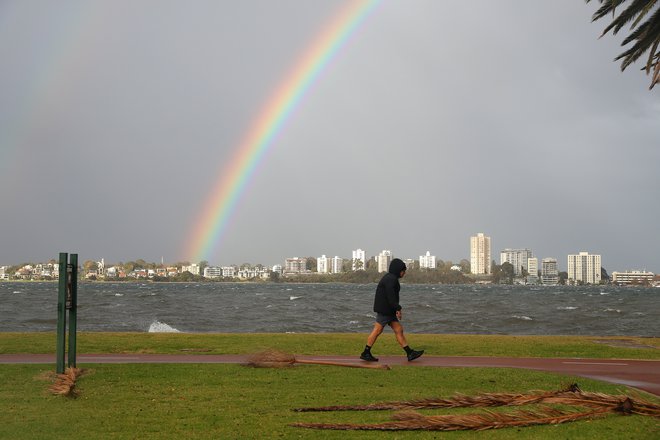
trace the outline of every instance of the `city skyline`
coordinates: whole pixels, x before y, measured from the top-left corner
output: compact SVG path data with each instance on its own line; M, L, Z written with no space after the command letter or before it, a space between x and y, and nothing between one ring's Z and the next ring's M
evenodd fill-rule
M312 258L317 259L325 257L329 261L336 257L349 261L354 260L357 251L361 251L367 261L374 260L378 263L378 257L383 252L389 252L389 258L399 258L405 260L411 260L419 262L423 266L427 258L433 257L433 268L438 260L438 262L457 264L464 260L470 262L469 256L458 259L443 258L427 249L415 256L401 255L389 249L382 249L372 254L360 248L351 249L352 256L339 254L335 255L326 254L312 255L300 255L284 256L278 261L267 262L254 259L240 262L234 262L226 264L219 264L207 261L208 265L213 267L234 266L239 266L243 264L260 265L270 267L283 264L287 259L300 258ZM537 259L537 265L541 260L552 259L556 260L556 265L559 271L565 272L569 270L569 259L584 253L592 255L589 251L581 250L562 256L537 255L532 249L524 248L525 251L529 251L530 255ZM85 261L105 261L109 264L116 264L142 260L150 264L158 264L153 260L146 260L140 257L136 257L112 261L103 257L95 258L89 258L79 255L81 265ZM609 267L603 265L610 275L615 271L621 272L636 271L649 271L655 273L659 272L646 267ZM31 260L6 263L0 262L0 267L7 266L14 266L29 263L44 263L51 260L58 260L54 257L43 261ZM171 261L160 258L161 266L166 266L183 262L185 260L177 261ZM501 265L502 261L498 262L491 254L490 263ZM500 251L501 254L516 250L509 248L505 248ZM198 264L202 262L187 261L191 264ZM602 255L597 254L600 262ZM526 262L521 265L526 269ZM518 269L515 274L520 275ZM540 266L536 268L540 271ZM490 239L490 236L484 237Z
M466 238L480 230L492 237L492 260L500 249L529 247L540 258L555 256L565 269L565 256L583 251L601 255L607 270L645 269L660 273L660 207L657 203L660 155L660 104L638 62L622 73L613 58L621 52L622 35L600 37L606 22L591 23L597 4L564 0L550 2L429 0L308 2L303 0L180 3L148 0L128 6L118 2L70 0L65 5L6 0L0 15L0 214L0 264L50 260L65 251L90 259L190 261L187 249L204 246L207 261L221 265L256 260L273 263L289 256L348 255L357 245L375 254L384 248L413 259L430 250L442 260L470 259ZM292 102L263 126L274 128L262 155L248 154L251 166L236 167L243 186L226 199L226 224L206 212L219 180L224 178L271 102ZM343 25L322 51L312 47L345 10L365 11ZM290 90L289 101L276 99L307 53L316 55ZM209 225L199 228L199 219L209 217ZM191 238L204 237L196 246Z

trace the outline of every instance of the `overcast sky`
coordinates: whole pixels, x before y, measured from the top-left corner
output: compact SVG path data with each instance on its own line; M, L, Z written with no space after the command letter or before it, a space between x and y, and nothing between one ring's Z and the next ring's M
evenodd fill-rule
M598 4L572 0L460 1L382 0L316 80L290 118L245 190L221 243L208 258L209 264L282 264L286 256L350 256L359 247L372 256L386 248L400 258L417 258L428 250L442 260L469 259L469 237L481 231L492 238L492 259L504 248L530 248L538 258L555 257L565 271L567 255L584 251L601 255L607 271L638 269L660 272L660 97L638 62L622 74L614 57L620 53L621 36L598 37L607 22L590 23ZM212 186L267 101L315 37L346 3L342 1L277 0L205 1L4 1L0 5L0 265L47 261L62 252L78 253L83 260L178 262L190 257L183 253Z

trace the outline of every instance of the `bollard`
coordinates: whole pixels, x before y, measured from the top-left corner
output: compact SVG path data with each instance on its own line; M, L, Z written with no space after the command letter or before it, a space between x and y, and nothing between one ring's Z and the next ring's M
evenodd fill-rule
M70 262L68 262L68 253L59 253L59 260L58 304L57 311L58 315L57 328L56 355L56 373L63 374L65 370L65 355L67 346L66 335L66 319L68 310L69 322L68 367L76 367L76 347L77 343L76 339L77 325L77 278L78 254L71 254Z

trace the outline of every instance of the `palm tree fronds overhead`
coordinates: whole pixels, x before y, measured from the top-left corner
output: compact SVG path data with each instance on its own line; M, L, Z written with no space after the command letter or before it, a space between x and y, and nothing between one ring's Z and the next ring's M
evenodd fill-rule
M658 66L660 62L660 52L658 48L660 41L660 9L658 0L599 0L602 6L593 14L592 21L596 21L612 13L613 18L609 25L604 29L601 37L611 31L615 35L625 26L630 24L631 33L623 41L621 46L633 45L616 57L615 61L621 60L621 71L625 70L628 66L636 61L643 55L648 52L648 56L645 68L647 75L652 73L650 89L660 81L660 70ZM623 9L617 14L617 9L620 5ZM592 0L586 0L587 4Z

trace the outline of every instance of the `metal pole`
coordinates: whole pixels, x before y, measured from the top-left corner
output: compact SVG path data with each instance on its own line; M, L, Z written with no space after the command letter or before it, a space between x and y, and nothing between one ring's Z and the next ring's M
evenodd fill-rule
M65 305L67 289L67 265L68 253L59 253L59 272L58 295L58 312L57 331L56 354L56 372L60 374L64 373L65 367L65 356L66 340L65 336L66 332L66 310Z
M78 266L78 254L70 254L70 265L71 269L70 273L69 286L70 291L69 328L68 365L70 367L76 367L76 350L77 342L76 338L77 326L77 288Z

